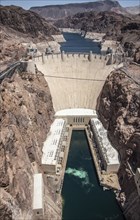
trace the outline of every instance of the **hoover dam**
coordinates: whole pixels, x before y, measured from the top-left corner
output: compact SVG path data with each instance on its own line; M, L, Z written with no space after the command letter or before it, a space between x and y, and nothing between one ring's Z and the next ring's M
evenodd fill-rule
M72 51L72 48L65 51L61 50L61 53L54 54L48 53L50 54L43 53L39 56L33 57L33 61L29 65L31 69L33 64L35 64L37 69L42 73L48 84L52 98L53 105L55 112L55 120L51 126L50 131L43 145L41 163L43 171L42 177L38 177L39 173L34 177L40 181L39 187L36 179L34 182L35 186L41 188L43 177L47 176L52 178L51 185L58 195L62 195L65 204L63 208L63 212L62 217L65 219L89 219L94 216L96 219L100 219L99 215L100 207L102 211L100 214L103 218L106 216L110 217L114 215L116 219L123 220L122 212L118 207L115 197L115 195L112 191L108 191L107 194L109 199L104 198L103 186L107 186L116 190L120 190L120 186L118 182L117 172L120 165L117 152L111 145L106 135L106 132L99 121L96 112L99 97L107 77L112 70L123 67L123 63L120 58L115 54L111 54L102 55L91 50L83 52L85 48L80 51ZM38 212L43 219L43 205L39 211L38 206L34 205L34 214L36 216ZM101 152L99 153L106 159L100 159L95 146L95 141L96 137ZM34 204L38 201L35 189L34 196ZM103 175L101 165L105 169L107 176ZM69 163L70 158L73 158L76 153L78 160L76 158ZM98 141L100 135L104 141L100 146L101 140ZM86 204L81 202L83 198L87 198ZM74 211L71 214L71 210L78 210L76 216ZM71 185L71 188L67 182L68 178ZM73 150L71 144L75 142ZM109 208L112 203L112 212ZM82 214L81 209L82 205L84 213ZM75 193L73 194L75 188L78 187ZM42 198L42 192L40 192L40 198ZM87 158L92 161L86 162ZM76 178L74 183L72 178ZM97 201L93 198L97 196ZM89 165L92 168L88 169ZM92 206L94 206L94 212Z
M93 43L93 47L90 47L90 43L87 39L87 49L84 43L85 39L79 39L76 45L75 51L73 51L74 43L71 48L64 51L62 47L61 53L44 53L34 56L28 61L20 61L10 66L7 70L2 73L1 80L5 77L12 77L14 70L18 66L30 75L37 78L39 84L40 75L46 82L45 88L49 91L50 96L42 99L42 92L37 93L38 98L46 103L50 99L52 103L54 115L51 119L50 129L45 137L39 158L40 167L39 171L35 170L33 181L32 214L32 219L52 219L52 208L53 210L53 218L59 215L58 219L62 218L67 220L70 216L71 220L79 219L81 220L90 219L94 217L98 220L105 217L123 220L123 214L117 203L114 192L110 190L104 191L106 189L112 189L118 192L121 190L119 183L117 174L120 164L117 150L113 148L107 137L107 131L103 126L101 122L98 118L98 102L105 82L110 72L123 66L122 57L117 56L119 54L111 53L104 55L99 54L99 46ZM44 111L50 114L50 111L45 107ZM41 115L42 109L36 111ZM82 46L82 50L78 45L79 41ZM42 189L47 187L47 191ZM110 210L110 205L113 208ZM77 214L75 216L75 209Z
M88 2L89 13L84 2L84 11L64 19L56 20L42 18L40 9L46 10L46 5L37 9L37 14L30 9L26 10L27 4L23 7L12 5L6 6L7 3L1 5L0 33L1 39L0 61L1 65L0 76L0 126L0 208L0 219L5 220L11 219L16 220L140 220L140 214L140 110L140 84L139 27L138 15L131 16L122 8L116 3L117 11L110 1L108 11L92 11ZM63 30L57 27L70 27ZM62 8L54 5L58 11ZM81 29L71 29L76 27ZM106 0L104 5L106 9Z
M90 131L88 129L90 119L97 116L95 112L99 97L106 79L112 70L123 65L122 63L119 64L112 55L102 56L98 54L86 53L63 53L44 55L34 58L37 69L43 73L50 89L56 118L53 127L50 132L50 135L43 146L42 166L45 174L50 174L59 180L60 184L56 187L56 192L61 194L62 189L62 196L65 204L63 208L62 219L89 219L94 216L96 219L100 219L99 215L104 218L104 216L115 216L116 219L123 220L122 212L119 208L115 199L115 195L112 191L108 191L107 194L109 199L104 198L104 193L103 188L99 185L106 186L106 183L102 183L103 176L100 169L99 160L93 147L92 139L90 139ZM119 161L115 162L112 157L110 162L105 170L115 177L114 181L111 177L114 188L119 189L119 184L117 184L116 173L119 166ZM56 155L60 148L58 164L54 165L56 156L51 163L51 157L47 155ZM59 119L61 124L66 123L59 131L56 124L59 123ZM60 137L60 143L54 149L54 144L50 145L59 139ZM117 152L113 152L112 146L107 152L114 154L118 157ZM84 130L80 133L74 133L75 128L77 130ZM77 155L74 160L69 158L73 158L77 151ZM87 199L86 205L82 198ZM89 139L89 143L86 140L86 135ZM55 134L62 133L59 137ZM72 143L75 143L72 151ZM88 157L92 161L86 161ZM112 205L112 210L110 211L110 205ZM75 215L75 209L78 210ZM91 147L87 146L91 143ZM110 168L110 172L106 170ZM98 199L94 199L95 195ZM81 212L81 206L82 208L83 212ZM78 185L74 182L77 181Z
M105 56L101 56L97 54L83 54L70 53L68 54L55 54L45 55L41 57L34 58L35 63L39 71L43 73L45 78L48 83L52 97L53 101L54 108L56 112L63 109L76 108L81 108L94 109L96 108L97 100L103 87L105 81L107 77L113 69L120 67L123 64L119 64L117 60L110 55Z

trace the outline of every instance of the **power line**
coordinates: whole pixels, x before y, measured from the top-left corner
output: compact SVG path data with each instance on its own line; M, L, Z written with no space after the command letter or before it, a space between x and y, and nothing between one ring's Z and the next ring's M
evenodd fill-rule
M70 77L60 76L50 75L42 74L46 77L55 78L66 79L75 80L79 80L83 81L81 80L86 81L103 81L103 82L106 80L96 79L90 79L82 78Z

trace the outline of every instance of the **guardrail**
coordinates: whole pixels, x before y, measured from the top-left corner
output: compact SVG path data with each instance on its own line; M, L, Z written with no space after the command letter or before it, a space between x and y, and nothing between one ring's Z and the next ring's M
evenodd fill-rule
M33 58L36 58L44 56L63 55L90 55L88 56L92 55L94 57L99 56L97 57L102 57L106 58L111 56L115 58L122 59L123 57L119 54L110 53L110 54L99 53L95 53L91 51L87 52L74 52L60 51L62 52L54 53L41 53L43 54L33 56Z
M110 65L113 64L118 65L125 62L125 58L123 56L116 54L112 53L108 54L103 54L93 53L91 50L89 53L85 52L66 52L62 51L61 53L42 53L41 55L35 56L32 57L34 61L38 58L38 59L41 58L43 63L45 62L44 59L45 57L50 58L61 57L62 61L65 61L65 58L74 57L83 57L89 61L90 62L97 60L95 59L99 59L105 61L106 61L106 65Z
M33 56L36 57L41 57L42 55L42 54L46 56L57 55L65 54L65 55L69 54L73 55L73 54L77 55L81 54L82 55L89 55L91 52L74 52L60 51L62 52L54 53L42 53L41 55ZM94 55L97 55L102 56L100 55L104 56L106 56L99 53L100 54L97 53L93 53L92 51L93 56Z

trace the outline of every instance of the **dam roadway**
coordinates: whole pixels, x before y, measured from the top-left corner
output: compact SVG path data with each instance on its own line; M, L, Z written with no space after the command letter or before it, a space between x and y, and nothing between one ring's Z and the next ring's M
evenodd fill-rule
M56 112L63 109L74 108L81 108L96 109L97 100L103 87L105 81L110 72L116 68L123 66L123 63L119 64L116 59L109 55L105 56L101 56L96 54L74 53L70 53L66 54L62 53L63 54L56 54L42 55L42 57L37 57L33 59L39 71L43 73L45 78L48 83L52 97L54 109Z

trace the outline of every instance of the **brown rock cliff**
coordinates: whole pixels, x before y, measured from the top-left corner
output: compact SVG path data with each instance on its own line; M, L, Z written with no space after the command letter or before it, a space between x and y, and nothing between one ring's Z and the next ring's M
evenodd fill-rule
M45 140L51 124L53 120L54 112L50 92L47 84L43 76L40 74L35 75L27 73L21 73L15 75L13 79L5 79L0 86L0 138L0 196L1 194L0 203L0 220L17 219L15 220L23 219L27 220L32 219L32 202L33 180L33 173L37 172L41 172L41 168L40 164L43 141Z
M101 94L98 108L99 116L105 127L108 131L108 135L113 145L118 151L120 156L121 166L118 174L122 190L125 194L126 200L124 207L125 214L127 219L136 220L140 220L140 212L139 208L140 206L140 202L137 191L136 186L134 182L134 174L137 167L140 167L140 95L139 72L139 68L137 65L136 69L130 67L131 72L127 75L121 70L117 70L111 73L108 77L105 83Z
M59 30L54 26L48 23L45 19L41 17L37 14L36 13L31 11L25 10L23 8L15 6L0 6L0 25L2 25L8 28L15 30L24 34L28 34L28 36L37 37L41 36L42 35L47 37L51 37L51 35L54 35L59 33Z

